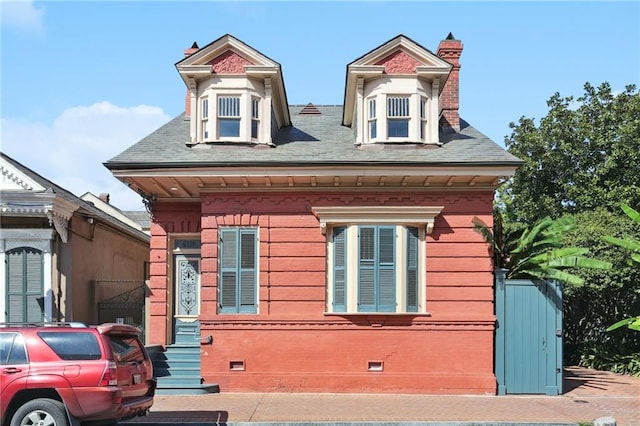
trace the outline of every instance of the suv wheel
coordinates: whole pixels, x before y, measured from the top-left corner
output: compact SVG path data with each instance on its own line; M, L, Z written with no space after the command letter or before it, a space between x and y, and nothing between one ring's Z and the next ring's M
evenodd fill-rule
M12 418L10 426L69 426L64 406L61 402L52 399L40 398L27 402L18 409Z

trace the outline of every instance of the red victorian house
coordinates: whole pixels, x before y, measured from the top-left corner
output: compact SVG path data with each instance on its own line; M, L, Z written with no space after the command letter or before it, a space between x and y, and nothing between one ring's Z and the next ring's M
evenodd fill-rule
M450 35L439 44L436 54L401 34L346 65L343 106L289 106L280 64L228 34L199 49L195 44L175 66L187 86L186 111L105 164L115 176L144 197L153 216L151 228L150 308L147 323L148 341L167 348L198 346L198 383L217 383L224 391L376 392L495 394L496 380L493 368L495 319L492 264L487 245L471 225L474 215L491 224L494 191L503 179L512 175L520 162L458 116L458 83L462 43ZM168 387L179 387L178 367L156 370Z

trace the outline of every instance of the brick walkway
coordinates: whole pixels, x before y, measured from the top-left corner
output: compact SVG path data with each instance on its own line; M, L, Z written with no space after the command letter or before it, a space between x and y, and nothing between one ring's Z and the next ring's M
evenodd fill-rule
M614 418L619 426L640 426L640 378L618 375L573 367L567 369L565 376L564 394L560 396L529 395L525 396L460 396L426 395L333 394L283 393L225 393L190 396L157 395L149 416L131 420L125 423L182 424L201 425L251 423L318 423L322 422L343 423L365 422L370 424L383 422L400 423L413 423L459 425L530 425L534 424L557 425L574 425L580 422L591 422L600 417L609 416Z

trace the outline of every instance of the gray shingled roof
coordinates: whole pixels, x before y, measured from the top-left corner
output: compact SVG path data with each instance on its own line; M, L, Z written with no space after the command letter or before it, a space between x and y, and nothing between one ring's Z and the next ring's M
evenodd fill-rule
M413 165L425 164L442 165L519 165L521 161L461 119L461 131L457 133L443 133L439 136L443 146L412 144L383 144L356 146L353 129L341 125L342 115L342 106L316 106L322 114L298 115L304 106L290 106L292 126L280 129L274 140L275 148L241 144L199 144L188 147L190 123L183 113L104 164L110 169L129 168L211 166L230 166L329 165L362 165L366 164Z
M92 203L86 201L67 190L45 178L6 154L0 152L0 156L5 159L11 164L27 176L32 179L40 185L45 188L45 192L52 192L64 200L78 206L78 211L90 214L135 237L143 241L149 241L149 236L145 233L136 229L94 206Z

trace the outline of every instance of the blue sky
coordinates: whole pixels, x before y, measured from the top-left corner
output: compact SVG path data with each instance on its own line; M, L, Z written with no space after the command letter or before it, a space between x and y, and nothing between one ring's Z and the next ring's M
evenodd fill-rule
M450 32L464 43L460 81L460 116L501 145L510 132L509 124L524 116L538 120L548 112L546 101L557 91L563 96L581 96L586 81L596 86L606 81L618 92L629 84L640 84L640 1L505 2L365 1L346 2L342 1L107 1L1 1L1 151L77 195L111 193L111 203L124 210L143 210L139 197L115 179L102 164L183 111L186 88L174 66L194 40L202 47L228 32L281 64L289 104L343 104L346 64L402 33L435 53L439 42Z

